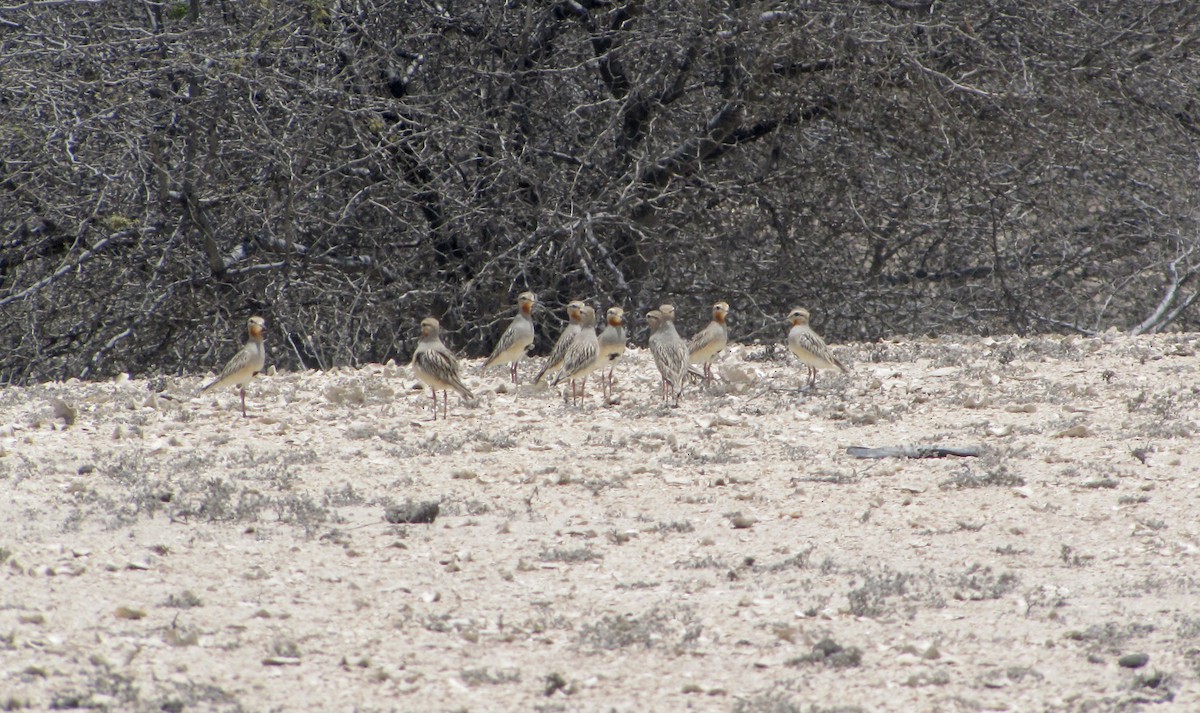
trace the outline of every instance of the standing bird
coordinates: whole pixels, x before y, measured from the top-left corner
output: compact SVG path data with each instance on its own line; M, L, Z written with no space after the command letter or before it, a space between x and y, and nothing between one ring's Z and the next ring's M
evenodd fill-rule
M703 364L703 375L706 382L711 383L713 379L711 371L711 360L717 356L726 346L728 341L728 333L725 321L730 306L725 302L719 301L712 306L712 321L703 329L692 337L688 344L688 364Z
M560 335L552 349L551 353L534 379L535 384L539 382L550 372L561 367L568 347L571 341L580 330L580 312L585 305L580 301L572 301L567 306L569 324Z
M531 292L523 292L518 297L518 313L501 336L492 353L479 369L481 372L491 366L499 364L510 364L510 377L513 384L518 384L517 370L519 362L525 355L535 338L534 326L531 315L537 297Z
M662 377L664 400L670 403L669 393L674 393L674 406L678 406L688 367L688 349L687 344L678 333L674 325L675 308L665 304L647 314L647 322L650 328L649 348Z
M454 389L468 400L474 400L474 395L462 381L459 372L458 360L440 339L440 325L437 319L428 316L421 323L421 335L411 361L411 365L417 378L432 389L434 402L434 418L436 422L437 400L437 393L439 389L443 391L443 420L448 416L448 389Z
M796 307L786 316L792 326L788 335L788 347L807 367L809 376L807 388L812 389L815 385L817 369L839 370L847 374L847 369L832 353L822 338L813 331L809 325L810 314L805 308Z
M248 339L243 347L224 367L217 378L200 389L202 393L214 388L220 388L235 384L240 388L242 416L247 417L245 403L245 385L264 367L266 354L263 336L266 321L260 316L251 316L248 321Z
M598 338L598 366L602 372L600 378L605 402L608 403L611 396L614 366L624 353L626 348L626 330L623 309L615 306L609 308L606 313L606 321L607 325ZM608 367L607 378L603 372L604 366Z
M568 346L561 370L553 381L555 387L564 380L570 380L573 406L584 394L587 376L598 367L599 343L595 328L596 317L594 308L584 305L580 311L580 329ZM579 393L576 397L576 383L579 383Z

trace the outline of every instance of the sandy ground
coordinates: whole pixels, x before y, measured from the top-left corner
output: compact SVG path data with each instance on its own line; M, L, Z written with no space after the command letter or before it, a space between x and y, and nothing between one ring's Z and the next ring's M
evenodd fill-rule
M94 708L128 711L900 711L1200 711L1200 447L1200 390L1194 334L1133 338L1112 333L1096 338L964 338L835 346L853 374L822 373L815 394L800 393L804 370L781 348L733 347L718 362L724 381L707 390L692 385L678 411L657 404L657 374L646 353L634 350L617 369L616 404L604 406L593 391L578 409L545 387L506 388L503 368L467 378L483 397L474 408L451 396L449 421L430 422L430 400L405 365L262 376L249 388L250 419L241 419L236 391L193 397L203 377L56 383L0 391L0 709ZM847 446L980 446L980 457L861 460L847 454ZM397 506L431 501L440 506L433 524L389 524Z

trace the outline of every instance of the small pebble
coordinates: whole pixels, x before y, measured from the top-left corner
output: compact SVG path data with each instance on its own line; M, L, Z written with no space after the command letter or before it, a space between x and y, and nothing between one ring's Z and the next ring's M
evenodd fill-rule
M420 503L407 503L403 505L392 506L387 508L384 515L385 521L394 524L426 524L433 523L439 514L440 506L436 501L427 501Z
M1077 425L1058 433L1053 437L1060 438L1082 438L1090 435L1089 431L1085 425Z
M1121 667L1133 669L1141 668L1147 664L1149 659L1149 655L1145 653L1136 653L1132 654L1127 654L1122 656L1118 659L1118 663Z
M737 513L730 518L731 523L735 529L747 529L752 527L758 520L752 516L748 516Z

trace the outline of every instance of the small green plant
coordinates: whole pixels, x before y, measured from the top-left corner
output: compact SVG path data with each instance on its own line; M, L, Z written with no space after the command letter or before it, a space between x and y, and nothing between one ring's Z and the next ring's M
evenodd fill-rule
M604 556L587 547L572 549L553 549L541 551L538 558L545 562L579 563L599 560Z
M813 646L810 653L789 660L784 664L790 666L800 666L814 664L818 664L837 669L859 667L862 663L862 651L857 647L845 647L826 636Z
M954 584L958 590L955 594L955 599L986 600L998 599L1010 592L1019 584L1019 578L1011 573L994 573L990 567L982 565L976 563L970 566L966 572L956 578Z
M1025 480L1019 476L1009 473L1006 466L1001 465L982 474L975 474L968 465L959 473L939 483L939 488L944 490L953 489L957 490L986 487L1015 487L1025 485Z
M1064 637L1069 640L1082 642L1087 644L1090 650L1112 654L1119 654L1129 640L1143 637L1153 632L1155 627L1149 624L1120 624L1110 622L1100 625L1093 625L1081 631L1076 630L1067 632Z
M600 650L614 650L633 647L649 649L661 646L669 646L676 649L690 645L698 639L702 629L689 610L667 611L656 607L639 616L630 614L605 616L599 621L582 627L579 634L579 642L585 649Z
M887 611L886 602L889 598L907 595L914 580L913 574L898 572L885 567L879 571L864 574L862 585L848 593L850 612L856 616L875 617L882 615Z

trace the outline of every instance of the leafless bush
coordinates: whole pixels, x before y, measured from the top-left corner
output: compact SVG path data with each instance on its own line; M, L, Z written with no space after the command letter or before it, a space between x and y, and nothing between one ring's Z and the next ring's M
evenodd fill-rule
M318 367L407 357L417 320L431 312L441 317L451 343L473 354L489 349L516 291L534 288L549 308L538 319L553 325L559 303L581 296L638 310L670 298L679 305L683 328L699 326L717 296L734 304L738 340L777 340L781 316L794 302L811 305L820 329L831 339L928 332L1157 330L1171 323L1194 328L1197 268L1197 15L1188 3L1104 2L826 3L766 12L760 4L482 3L451 5L394 0L334 0L300 3L185 3L12 3L0 8L0 108L0 381L210 369L233 349L249 312L265 314L275 363Z

